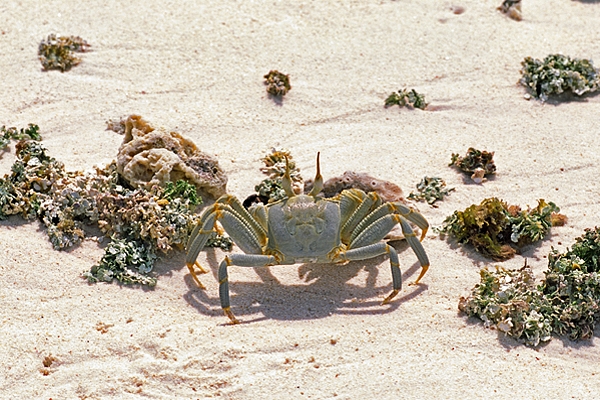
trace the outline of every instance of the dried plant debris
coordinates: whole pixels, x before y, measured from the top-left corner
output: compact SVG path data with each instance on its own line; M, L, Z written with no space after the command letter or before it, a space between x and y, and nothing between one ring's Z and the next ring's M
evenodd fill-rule
M470 296L460 298L458 308L467 315L480 318L486 327L493 327L516 339L520 340L529 345L536 346L541 342L545 342L551 339L552 327L549 320L542 311L547 307L541 294L536 286L531 268L526 265L523 268L515 271L497 267L495 271L491 271L484 269L480 270L481 282L474 287Z
M231 238L225 235L221 235L216 233L213 233L207 242L205 247L218 248L222 249L224 251L231 251L233 246L233 242Z
M261 160L266 165L259 170L268 177L255 186L258 198L267 199L267 202L273 202L278 201L286 197L285 191L282 186L282 179L285 173L287 163L289 164L291 177L294 191L298 193L302 192L303 180L290 152L284 149L279 150L274 148L265 156Z
M291 88L289 77L289 75L286 75L276 70L272 70L264 76L267 87L267 92L274 96L284 96Z
M29 123L27 128L18 129L15 127L11 127L7 128L3 125L0 129L0 150L6 149L11 140L22 140L27 139L34 140L38 141L42 139L39 133L39 126L34 124Z
M417 93L414 89L408 90L405 88L393 93L385 99L385 108L395 105L402 107L418 108L424 110L429 105L425 100L424 95Z
M593 229L586 229L584 235L577 238L571 250L561 253L553 249L549 256L549 264L541 285L536 285L530 268L525 265L522 269L514 271L496 267L496 271L481 270L481 283L475 286L470 296L459 300L459 309L468 315L478 317L489 327L494 327L514 338L532 346L550 340L552 334L575 340L591 338L600 317L600 227Z
M517 21L521 21L522 19L521 0L504 0L501 6L496 8L505 14L512 19Z
M456 189L454 188L447 188L446 183L442 178L425 176L416 187L418 193L412 192L409 195L407 199L419 201L424 201L436 208L435 202L442 199Z
M89 282L96 282L101 281L110 282L114 279L126 284L139 284L151 286L155 286L157 282L156 278L147 275L152 269L155 261L157 257L152 248L146 243L138 241L132 241L128 239L118 239L113 237L111 241L105 249L105 253L98 265L93 266L89 272L86 272L82 275L87 278Z
M375 192L379 194L384 202L405 202L402 189L397 185L391 182L379 179L365 173L359 173L351 171L346 171L343 175L329 179L325 181L321 193L324 197L329 198L335 197L344 190L355 188L367 192ZM304 192L309 193L313 186L313 180L307 180L305 185Z
M456 211L444 221L443 225L438 231L443 234L447 233L456 238L458 242L472 245L476 251L491 259L498 261L503 261L513 257L516 252L525 246L543 239L552 226L562 226L566 221L566 216L559 214L559 209L554 203L539 199L537 207L523 211L517 206L510 206L497 198L486 198L478 205L472 205L463 211Z
M52 70L57 69L63 72L70 70L74 66L78 65L82 60L74 55L74 53L82 53L89 50L90 44L78 36L58 36L54 34L50 34L47 38L40 43L38 49L38 53L39 59L43 66L44 70Z
M452 153L450 166L454 166L466 173L471 174L471 177L475 183L481 183L486 180L485 175L495 174L496 170L496 167L493 160L494 152L481 151L471 147L468 149L467 153L463 158L458 154Z
M12 215L20 215L27 219L38 219L46 226L50 241L57 250L66 249L78 244L84 239L86 225L97 224L103 234L112 239L106 250L105 258L85 276L92 282L116 279L124 283L156 284L156 280L147 276L158 254L184 248L189 236L199 217L195 212L197 207L202 201L194 184L183 180L165 182L164 186L155 185L148 189L144 187L132 188L118 172L117 162L113 162L103 168L98 167L90 171L67 172L62 163L49 156L41 143L33 140L20 140L16 146L16 160L9 174L0 179L0 220ZM228 248L228 238L215 237L212 245L224 248Z
M526 57L522 63L522 77L519 82L528 89L529 95L546 102L550 95L558 95L564 92L570 91L578 96L597 91L600 85L600 76L599 69L593 67L592 60L572 58L559 54L549 55L543 60Z
M216 159L200 151L192 141L175 132L169 132L163 129L155 129L139 116L132 115L125 120L125 136L117 157L117 168L119 173L131 186L149 189L155 185L163 186L168 182L175 182L179 180L184 180L195 185L198 190L214 198L218 198L226 193L227 178Z

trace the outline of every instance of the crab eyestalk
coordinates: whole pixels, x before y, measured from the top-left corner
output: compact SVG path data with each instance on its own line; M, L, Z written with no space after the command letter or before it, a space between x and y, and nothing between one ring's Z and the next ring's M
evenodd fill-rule
M323 178L320 172L320 152L317 153L316 166L316 175L314 181L313 187L309 194L309 196L316 197L321 191L323 187Z
M290 171L289 161L287 156L285 156L286 164L286 169L283 177L282 178L282 187L285 192L287 197L290 198L295 196L295 194L293 190L292 180L291 176Z

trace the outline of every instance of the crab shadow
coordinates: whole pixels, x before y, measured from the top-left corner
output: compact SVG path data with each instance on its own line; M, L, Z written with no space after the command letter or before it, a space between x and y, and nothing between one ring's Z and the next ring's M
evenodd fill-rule
M398 296L385 306L381 304L384 297L392 291L391 275L388 258L383 256L368 260L351 262L345 265L327 264L301 264L253 268L262 282L236 282L234 269L243 267L230 266L230 297L233 313L245 323L254 322L266 319L285 320L300 320L321 319L335 314L342 315L377 315L390 313L400 308L403 303L418 296L428 288L425 284L410 286L405 283L421 268L418 261L403 271L403 287ZM219 298L209 296L205 290L199 289L189 274L185 278L189 291L184 296L185 300L202 314L210 316L223 316ZM284 268L287 271L297 271L298 279L302 280L303 284L284 284L272 273L276 269L279 276ZM218 265L214 252L207 251L207 261L215 282ZM377 279L383 267L389 277L389 284L377 287ZM367 276L361 283L355 279L359 274ZM207 282L211 287L214 283ZM292 277L285 280L291 281Z

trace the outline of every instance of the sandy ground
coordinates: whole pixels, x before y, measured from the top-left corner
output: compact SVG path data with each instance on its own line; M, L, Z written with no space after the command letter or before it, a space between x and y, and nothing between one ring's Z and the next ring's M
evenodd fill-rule
M495 11L501 0L421 1L232 1L106 1L93 4L71 1L4 0L0 5L0 124L21 127L37 122L51 155L64 162L69 170L87 169L114 159L122 137L106 129L106 121L138 112L153 124L190 136L204 151L216 155L229 177L228 191L244 199L261 179L259 159L272 147L290 148L306 178L313 176L316 151L320 151L325 179L353 169L401 184L407 195L424 175L443 177L456 191L436 209L422 203L417 206L434 227L455 211L494 195L519 206L534 205L539 197L556 203L569 218L567 226L555 228L545 241L502 265L520 268L526 258L538 277L543 275L551 246L564 251L585 228L599 225L600 96L544 104L523 99L524 89L518 85L521 61L528 55L539 59L556 52L600 61L600 4L596 1L524 0L524 21L516 22ZM160 280L155 290L109 284L88 285L80 276L100 259L103 248L92 239L69 251L54 252L41 225L13 217L0 223L0 399L148 398L177 399L220 397L234 399L486 398L593 399L600 393L600 338L577 343L557 338L534 350L458 314L457 303L479 280L478 269L493 263L430 232L423 242L432 266L419 286L405 286L397 299L385 307L379 303L392 290L389 263L384 257L339 267L310 264L259 269L230 268L233 311L245 323L231 327L219 308L215 271L224 254L219 251L202 252L198 260L213 270L202 278L209 289L197 290L185 266L182 252L163 259L155 268ZM69 72L42 72L36 46L50 33L81 36L93 45L93 51L82 55L83 62ZM496 152L497 178L476 186L448 166L451 152L464 153L469 146ZM431 104L429 111L382 107L387 94L404 87L417 89ZM261 77L272 68L290 74L293 88L280 103L268 97ZM415 256L405 243L398 244L405 283L414 281L420 270ZM14 160L14 148L0 157L0 174L8 173ZM43 375L43 360L50 355L56 359Z

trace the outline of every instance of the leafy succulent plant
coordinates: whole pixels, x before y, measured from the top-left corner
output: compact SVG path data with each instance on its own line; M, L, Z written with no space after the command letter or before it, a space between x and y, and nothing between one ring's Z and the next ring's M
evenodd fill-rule
M405 107L418 108L423 110L429 105L425 100L425 96L417 92L414 89L408 90L405 88L398 91L399 92L394 92L387 97L385 101L385 106L386 108L394 105L398 105L400 107Z
M522 77L519 82L527 88L530 95L545 102L552 95L557 95L569 91L579 96L589 92L594 92L598 90L600 86L600 69L594 68L592 60L573 58L559 54L550 54L542 60L526 57L522 63Z
M584 235L575 239L575 244L563 254L553 249L549 256L548 270L544 272L545 276L541 284L536 285L531 268L526 265L518 270L509 270L497 266L494 272L486 269L481 270L481 282L474 287L468 297L461 297L458 308L466 314L481 319L487 327L493 327L528 345L535 346L551 339L552 334L574 340L591 338L600 319L600 227L593 229L586 229Z

